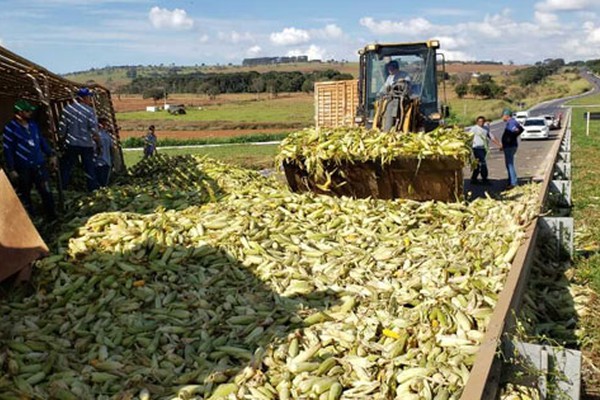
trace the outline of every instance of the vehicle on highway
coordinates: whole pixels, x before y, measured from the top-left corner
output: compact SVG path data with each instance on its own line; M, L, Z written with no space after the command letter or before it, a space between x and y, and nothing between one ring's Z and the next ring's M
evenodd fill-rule
M546 119L543 117L534 117L530 118L527 118L522 125L524 130L520 136L522 140L535 139L548 139L550 129L546 122Z
M552 128L554 124L554 117L551 115L550 115L547 114L542 117L544 118L549 129L553 129Z
M525 121L529 116L529 112L527 111L519 111L514 114L514 118L522 125L523 125Z

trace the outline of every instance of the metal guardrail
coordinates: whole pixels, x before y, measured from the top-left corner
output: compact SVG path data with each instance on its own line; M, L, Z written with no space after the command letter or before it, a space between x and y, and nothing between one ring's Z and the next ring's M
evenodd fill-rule
M483 341L477 354L467 383L460 400L496 400L501 375L502 363L498 355L499 349L506 334L513 331L516 323L515 318L519 311L531 269L536 241L544 223L545 218L537 217L526 230L526 239L521 245L514 259L505 284L493 313ZM550 153L554 155L553 160L546 168L538 201L541 215L552 188L561 185L553 178L557 172L556 163L568 158L568 168L570 172L570 156L564 155L570 151L571 123L572 112L570 108L565 123ZM568 190L570 195L570 184Z

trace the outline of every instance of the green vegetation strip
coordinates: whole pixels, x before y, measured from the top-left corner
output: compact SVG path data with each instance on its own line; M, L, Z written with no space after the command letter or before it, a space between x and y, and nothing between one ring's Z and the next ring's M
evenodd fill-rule
M228 137L208 138L182 139L173 139L167 138L158 140L158 146L179 146L202 145L223 144L252 143L276 141L281 141L289 134L285 133L280 133L272 134L264 133L262 134L257 134ZM138 148L144 146L144 137L130 137L122 141L122 148Z
M600 112L600 107L574 108L572 122L573 158L573 199L574 205L573 212L577 225L576 245L580 252L576 259L580 272L590 283L596 292L600 292L600 208L599 204L600 196L600 164L589 161L598 157L600 150L600 121L590 121L590 134L586 137L586 122L584 116L585 112ZM588 97L586 100L594 104L600 104L600 95ZM579 98L578 103L584 100Z
M598 294L600 290L600 164L594 161L600 153L600 121L590 121L590 129L589 136L586 135L586 122L583 113L590 112L600 112L600 107L573 108L572 126L573 190L573 213L576 228L575 239L576 252L574 262L577 280L593 289L596 294L591 298L590 309L594 311L581 318L578 324L587 334L581 346L587 359L583 366L600 364L600 316L598 312ZM584 371L586 391L595 391L600 392L600 373L597 368L586 367ZM600 95L575 100L572 104L600 104Z

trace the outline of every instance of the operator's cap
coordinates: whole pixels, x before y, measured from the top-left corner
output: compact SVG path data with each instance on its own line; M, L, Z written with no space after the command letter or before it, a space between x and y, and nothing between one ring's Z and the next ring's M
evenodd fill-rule
M502 111L502 115L504 116L505 115L512 116L512 111L510 109L506 108Z
M93 94L90 90L90 89L86 87L81 87L77 92L77 97L85 97L92 96Z
M393 67L396 69L400 68L399 67L398 61L394 60L390 60L386 65L387 68L394 66Z
M15 102L14 107L14 111L16 112L23 111L27 112L28 111L32 111L36 110L36 107L31 104L26 100L22 99L20 99Z

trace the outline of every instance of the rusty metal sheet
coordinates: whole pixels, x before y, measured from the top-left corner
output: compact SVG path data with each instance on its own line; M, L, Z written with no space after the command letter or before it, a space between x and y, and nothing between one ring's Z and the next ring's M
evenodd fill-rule
M13 275L19 273L18 280L28 280L30 273L31 263L49 252L48 248L30 219L12 187L4 171L0 169L0 282Z

